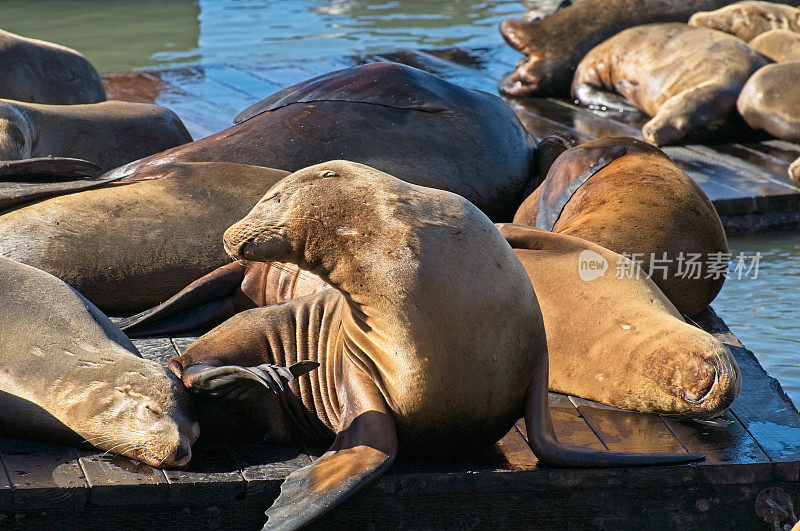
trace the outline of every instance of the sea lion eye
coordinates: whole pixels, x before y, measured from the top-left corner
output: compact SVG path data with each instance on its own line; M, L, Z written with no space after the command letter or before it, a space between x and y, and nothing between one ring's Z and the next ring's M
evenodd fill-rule
M261 202L262 203L273 201L280 204L282 195L280 193L276 193L272 195L263 199Z
M337 177L340 175L339 174L331 170L324 170L319 173L320 178L321 177Z
M161 410L157 405L153 404L149 404L145 405L145 407L149 412L153 414L158 416L164 414Z

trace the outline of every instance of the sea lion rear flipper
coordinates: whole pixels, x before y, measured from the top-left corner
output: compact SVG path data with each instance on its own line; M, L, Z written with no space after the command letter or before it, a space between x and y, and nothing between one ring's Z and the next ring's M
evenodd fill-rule
M238 311L234 308L233 295L244 279L246 267L238 262L233 262L217 269L197 280L163 303L140 313L121 320L118 325L129 337L163 334L170 334L211 327L218 324Z
M263 392L265 388L277 394L286 390L283 381L289 382L317 368L319 363L312 361L304 360L287 367L269 364L264 364L252 367L229 365L214 367L204 364L193 365L182 372L181 376L184 382L194 392L232 400L249 400Z
M535 372L525 396L525 420L529 445L541 463L548 465L576 467L606 467L682 464L705 458L703 454L652 454L605 452L583 447L562 444L558 442L555 436L549 409L548 390L548 365L544 362Z
M320 516L380 475L392 464L397 452L397 435L393 417L379 389L369 376L353 363L343 360L344 382L340 383L337 390L343 407L340 429L332 446L326 453L312 464L294 472L287 477L281 487L280 495L266 512L268 519L264 529L295 529L307 524Z
M90 174L102 169L91 162L79 159L47 157L20 160L0 161L0 210L13 206L52 196L66 194L99 186L105 183L107 179L98 180L92 179Z
M41 176L51 179L56 177L81 178L85 179L92 174L103 170L100 166L87 160L64 157L43 157L18 160L8 160L0 161L0 180L7 181L25 179L31 179L35 176Z

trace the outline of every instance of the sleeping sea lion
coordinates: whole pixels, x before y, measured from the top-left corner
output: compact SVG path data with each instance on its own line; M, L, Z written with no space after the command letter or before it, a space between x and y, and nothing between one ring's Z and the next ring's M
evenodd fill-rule
M757 71L745 84L737 101L737 109L748 125L756 129L761 129L778 138L795 142L800 141L800 88L797 83L800 72L800 62L789 62L768 65Z
M586 105L598 104L611 106L620 96L653 118L641 128L646 141L659 145L678 143L689 135L696 137L707 137L727 121L742 87L751 74L766 64L766 60L739 39L718 31L673 23L639 26L625 30L592 49L578 65L572 85L572 95Z
M785 62L800 61L800 33L795 32L783 29L775 29L761 34L749 42L749 46L767 58L775 62Z
M160 303L192 281L229 261L218 243L225 228L245 214L267 189L288 173L279 170L229 163L172 163L142 168L128 177L106 184L89 182L84 186L99 186L94 189L47 199L34 204L21 206L0 215L0 255L43 269L63 279L106 312L137 312ZM18 201L26 199L24 193L11 199Z
M522 203L514 218L515 223L578 237L641 261L655 283L684 316L695 315L712 301L723 285L725 272L717 273L722 264L727 271L727 241L721 221L714 207L701 188L659 149L642 141L625 137L606 137L591 141L566 151L554 162L542 184Z
M0 160L27 163L25 159L49 157L66 157L87 160L98 166L98 170L107 171L132 161L192 141L191 137L182 122L172 111L158 105L117 101L106 101L98 103L78 105L47 105L0 99ZM27 164L26 170L32 174L40 171L35 165ZM4 168L14 167L6 162ZM44 159L50 165L55 161Z
M509 219L523 197L523 191L530 180L535 150L535 140L504 101L493 95L460 87L421 70L395 63L372 63L329 73L284 89L244 110L236 119L236 125L213 135L130 164L118 170L123 175L145 166L172 161L224 161L258 165L292 171L329 160L343 158L370 165L412 183L452 191L467 198L494 219Z
M583 397L617 407L647 412L707 418L719 415L728 407L738 392L740 380L736 363L727 349L707 333L686 323L674 307L646 275L625 258L587 241L519 225L497 224L528 273L543 314L550 367L549 386L551 390ZM260 306L276 304L333 288L319 277L292 264L276 262L234 262L200 279L157 308L122 321L119 326L129 335L162 335L212 327L240 312ZM595 278L584 280L580 267L587 252L590 257L604 262L608 268ZM630 271L623 275L614 274L619 263L625 263Z
M133 344L98 309L62 281L40 270L0 257L0 364L0 427L8 435L32 437L49 442L88 442L98 448L138 459L153 466L183 466L191 459L191 447L199 434L185 388L169 371L152 361L142 359Z
M570 83L578 63L592 48L604 40L629 27L662 22L686 22L696 11L717 9L733 2L722 0L582 0L541 20L530 22L508 18L500 24L500 31L509 45L530 57L500 82L500 91L513 96L536 95L568 95ZM782 2L797 6L796 0Z
M106 96L99 74L87 59L75 50L48 42L23 37L0 29L0 98L54 105L93 103L104 101Z
M296 528L315 519L390 466L399 448L408 453L457 452L487 446L501 438L524 411L530 445L542 463L574 466L607 466L688 461L700 456L612 454L558 444L554 436L547 400L547 354L542 319L531 283L517 257L489 219L467 200L448 192L413 185L366 166L344 161L332 161L296 172L273 187L245 218L225 231L224 244L233 259L289 261L316 274L335 288L284 303L239 313L198 340L169 365L189 388L239 396L243 386L256 385L253 370L266 363L284 365L304 360L319 362L321 368L289 385L289 391L271 395L272 407L264 411L279 429L272 434L277 443L293 438L333 442L328 452L312 464L287 476L278 498L268 512L268 527Z
M713 11L706 11L695 13L689 20L689 25L717 30L736 36L746 42L750 42L758 36L771 30L782 29L800 33L800 9L793 7L798 2L785 2L781 3L761 1L740 1Z

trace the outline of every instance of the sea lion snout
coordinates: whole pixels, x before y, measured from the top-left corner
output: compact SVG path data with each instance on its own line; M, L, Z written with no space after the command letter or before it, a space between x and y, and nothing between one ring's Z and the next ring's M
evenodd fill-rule
M731 404L738 394L741 386L741 379L739 369L728 348L720 344L704 359L699 359L694 363L687 363L680 370L676 370L675 379L677 393L680 399L686 402L692 412L693 417L703 419L714 418L723 414Z

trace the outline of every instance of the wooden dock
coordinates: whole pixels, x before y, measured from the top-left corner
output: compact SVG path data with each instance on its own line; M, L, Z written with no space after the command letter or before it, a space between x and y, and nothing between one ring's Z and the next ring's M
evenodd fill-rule
M200 138L230 126L234 116L251 104L284 87L327 72L367 62L396 61L427 70L461 86L497 93L497 81L512 68L519 55L506 45L490 48L396 52L387 54L251 65L229 65L195 66L157 71L103 75L110 98L155 102L173 109L182 119L194 138ZM800 145L767 137L740 125L721 132L718 144L665 147L664 151L703 188L718 210L729 235L746 234L782 230L800 230L800 183L788 178L787 168L800 154ZM508 99L526 127L538 138L557 131L580 142L601 136L622 135L641 138L641 126L648 118L637 112L605 112L584 108L567 101L551 98Z
M617 469L569 469L540 467L526 444L524 423L520 422L491 450L446 461L414 461L400 458L387 474L324 517L318 527L427 529L431 528L772 529L771 515L787 507L786 496L800 510L800 416L775 380L771 379L710 308L694 319L733 350L742 372L743 390L725 417L726 426L710 426L672 418L617 410L574 397L551 394L550 407L558 437L564 442L615 451L703 453L707 459L690 465ZM259 529L285 475L315 459L325 449L272 447L259 443L232 445L200 440L187 470L158 470L126 458L102 454L95 450L0 438L0 529ZM241 109L285 86L328 71L368 61L395 60L423 68L464 86L495 92L497 79L512 67L517 55L505 46L490 49L413 52L256 65L216 65L104 76L110 97L135 101L154 101L176 110L196 139L226 128ZM800 227L800 187L785 176L786 166L800 154L799 145L767 139L745 138L721 145L673 147L666 150L703 188L721 212L729 234ZM580 140L611 134L639 136L640 115L605 115L553 99L533 99L511 102L526 126L538 137L557 130ZM194 337L136 339L143 356L163 362L185 350Z

